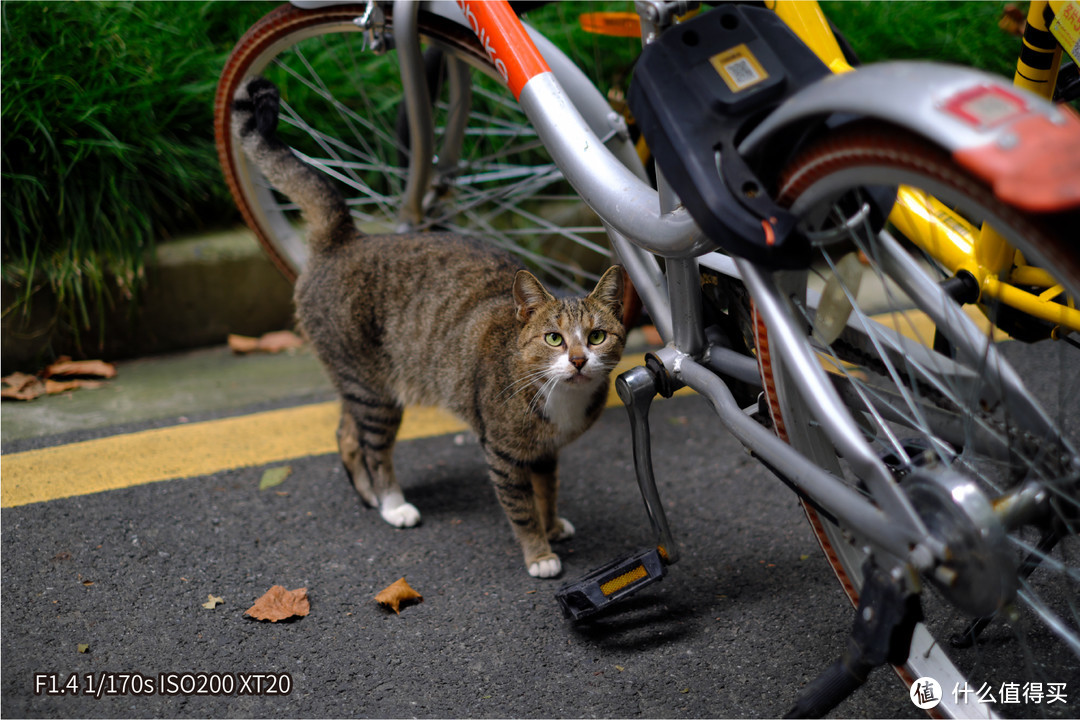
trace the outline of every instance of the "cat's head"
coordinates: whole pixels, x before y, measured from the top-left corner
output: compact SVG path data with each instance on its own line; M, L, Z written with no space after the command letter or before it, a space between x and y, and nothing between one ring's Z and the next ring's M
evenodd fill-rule
M578 386L591 387L604 379L620 359L625 340L625 331L622 323L623 271L620 266L613 266L606 271L593 291L587 297L558 299L552 296L532 274L523 270L517 273L513 288L518 320L524 324L518 342L527 368L537 376L537 384L542 384L545 392L556 387Z

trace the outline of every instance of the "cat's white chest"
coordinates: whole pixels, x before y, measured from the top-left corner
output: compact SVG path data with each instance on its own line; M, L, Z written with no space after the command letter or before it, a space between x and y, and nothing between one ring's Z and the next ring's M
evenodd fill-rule
M575 436L585 429L586 417L586 412L592 400L596 386L595 381L586 384L574 385L559 385L553 388L548 392L544 409L545 415L550 422L556 426L563 437Z

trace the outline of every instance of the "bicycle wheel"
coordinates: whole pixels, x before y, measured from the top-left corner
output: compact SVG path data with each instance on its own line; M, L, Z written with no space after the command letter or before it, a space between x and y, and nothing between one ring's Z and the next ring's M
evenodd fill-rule
M954 327L933 325L931 300L901 290L912 286L893 259L904 253L918 262L907 270L942 281L938 268L890 225L874 219L866 188L907 188L932 195L953 219L994 226L1033 263L1050 269L1063 286L1054 302L1067 304L1080 295L1080 248L1069 246L1041 222L999 202L986 186L958 168L947 153L904 131L879 123L837 130L803 150L780 176L777 193L815 243L817 260L809 271L789 274L779 280L810 332L810 342L863 432L892 470L932 534L950 547L953 561L927 583L923 604L927 619L917 630L908 664L897 670L907 683L927 675L940 682L943 698L936 711L948 716L999 714L1066 716L1075 712L1075 696L1061 703L1060 692L1080 687L1080 395L1080 350L1065 339L1031 344L1007 340L995 324L995 309L983 307L985 334L976 353L961 354L934 340L935 334L957 337ZM813 413L776 352L770 352L767 328L755 318L754 330L764 386L777 433L813 461L861 489L858 478L811 420ZM808 518L848 597L857 604L863 565L870 550L837 521L806 506ZM1021 372L1026 387L1006 384L991 368L998 356ZM1047 425L1036 430L1033 424L1031 406L1038 407Z
M306 262L307 253L298 208L270 187L233 142L229 131L231 98L244 77L261 74L278 85L283 99L279 135L301 155L332 178L344 194L361 230L372 233L436 229L460 232L509 249L554 288L578 293L589 290L612 259L604 230L554 166L522 112L502 83L470 30L441 16L421 11L418 22L433 101L436 158L432 180L423 199L422 217L405 223L399 209L408 174L408 130L395 51L373 52L355 21L363 15L364 5L340 5L304 11L286 4L268 14L245 34L229 57L218 86L215 103L215 132L220 161L229 187L245 219L271 258L289 279L294 279ZM386 43L392 47L393 17L386 6Z

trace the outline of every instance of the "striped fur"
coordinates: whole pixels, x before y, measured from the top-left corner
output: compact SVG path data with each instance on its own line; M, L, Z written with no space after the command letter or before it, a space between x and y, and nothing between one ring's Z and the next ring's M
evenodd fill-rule
M562 567L549 542L572 536L574 527L557 515L557 451L583 433L598 417L606 401L610 371L620 358L625 338L621 322L622 270L610 267L587 298L555 299L509 256L480 241L452 234L365 236L357 230L340 195L327 178L300 161L275 135L278 95L272 83L253 78L237 94L233 108L233 134L269 180L302 208L308 228L311 257L294 290L299 322L341 395L342 413L337 434L341 458L357 492L391 524L406 528L420 520L419 511L406 501L393 471L392 454L404 407L410 404L440 405L464 420L479 437L497 497L523 550L526 567L533 576L555 577Z

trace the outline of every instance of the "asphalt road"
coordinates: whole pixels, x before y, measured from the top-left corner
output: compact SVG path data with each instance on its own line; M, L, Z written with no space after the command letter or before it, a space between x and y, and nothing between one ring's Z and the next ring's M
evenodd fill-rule
M531 579L487 480L478 447L466 436L447 435L399 444L396 464L408 497L423 513L423 523L415 529L395 530L361 506L334 455L289 460L291 474L281 485L261 491L262 466L2 509L2 672L0 712L4 717L341 717L765 717L783 715L799 689L840 653L853 616L790 493L717 428L701 398L658 401L653 409L654 455L660 489L683 555L664 581L640 592L623 611L577 627L562 618L553 596L560 582ZM615 407L583 439L563 452L562 512L577 528L577 536L561 545L565 581L651 539L633 474L624 411ZM836 717L914 717L919 713L892 672L879 669L866 686L834 712ZM299 620L267 624L243 617L253 601L273 585L308 589L312 612ZM374 602L375 593L403 576L425 599L396 615ZM193 678L169 673L215 673L202 682L260 684L263 694L193 695ZM287 673L288 694L266 694L273 675L279 688ZM210 594L225 600L212 610L201 607ZM88 681L105 689L101 697L86 694ZM47 690L79 687L77 693L49 694ZM166 681L181 693L162 694Z

